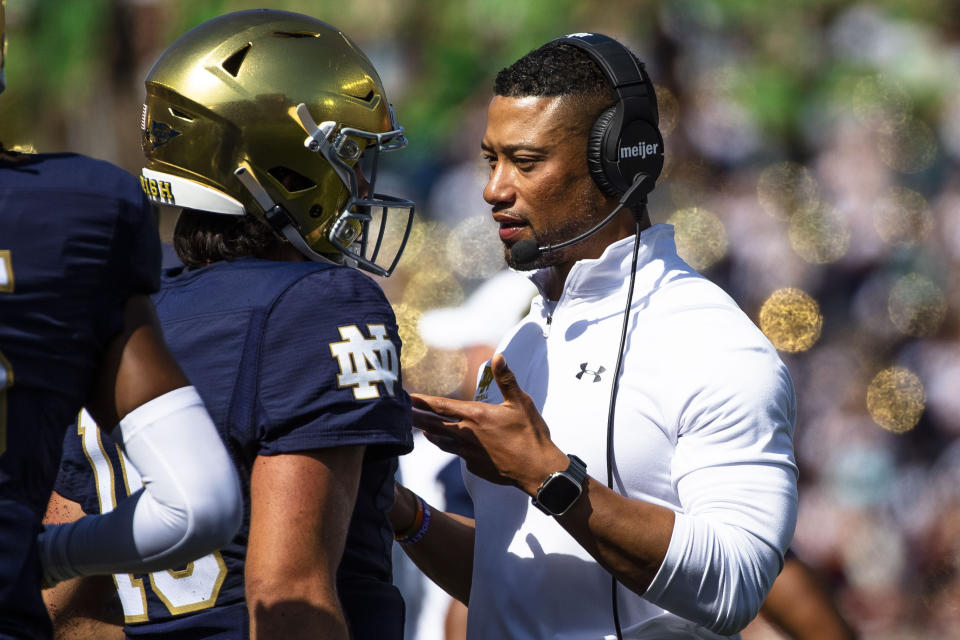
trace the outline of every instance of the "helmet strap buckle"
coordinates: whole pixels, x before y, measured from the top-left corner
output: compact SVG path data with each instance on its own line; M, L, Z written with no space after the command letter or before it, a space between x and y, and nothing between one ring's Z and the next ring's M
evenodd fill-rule
M265 211L265 218L276 233L283 235L283 229L287 226L291 226L299 232L300 226L293 216L279 203L275 203L272 207Z

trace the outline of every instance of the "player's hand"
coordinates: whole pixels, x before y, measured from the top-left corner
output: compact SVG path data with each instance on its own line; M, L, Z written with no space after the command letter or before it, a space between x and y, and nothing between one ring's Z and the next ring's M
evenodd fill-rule
M420 411L414 414L414 425L424 430L428 439L442 449L462 457L471 472L491 482L502 484L512 484L533 496L548 474L567 468L569 461L568 457L551 441L548 427L529 396L520 387L502 355L498 353L491 362L493 375L505 401L498 405L415 394L411 395L414 406L438 415L432 416Z

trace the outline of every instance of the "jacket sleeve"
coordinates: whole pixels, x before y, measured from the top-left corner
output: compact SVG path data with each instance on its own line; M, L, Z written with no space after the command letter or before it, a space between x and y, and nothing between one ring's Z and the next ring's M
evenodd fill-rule
M734 351L723 358L723 370L701 371L699 387L681 413L671 473L681 504L665 559L645 595L648 601L724 635L735 634L755 617L783 564L783 557L791 541L797 519L797 468L794 460L793 435L796 407L793 384L785 367L773 351L753 348Z

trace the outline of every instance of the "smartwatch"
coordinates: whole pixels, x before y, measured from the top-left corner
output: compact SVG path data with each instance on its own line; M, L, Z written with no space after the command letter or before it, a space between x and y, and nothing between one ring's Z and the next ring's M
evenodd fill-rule
M570 509L580 496L582 492L582 486L587 476L585 463L575 455L569 454L570 463L566 470L550 474L538 489L535 497L531 499L532 504L549 516L560 516Z

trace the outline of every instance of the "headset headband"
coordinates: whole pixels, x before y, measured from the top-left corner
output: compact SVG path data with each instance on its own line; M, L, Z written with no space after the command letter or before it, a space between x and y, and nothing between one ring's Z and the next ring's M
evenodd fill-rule
M627 119L642 118L656 125L658 121L658 113L649 78L645 71L644 66L622 43L605 35L592 33L573 33L555 40L576 47L589 55L600 68L613 85L619 101L625 105Z
M653 188L663 166L663 139L658 127L658 111L655 90L641 62L621 43L605 35L589 33L576 33L557 38L554 42L570 45L590 57L613 86L617 101L598 116L588 136L586 161L593 178L604 195L620 197L628 195L630 200L641 199Z

